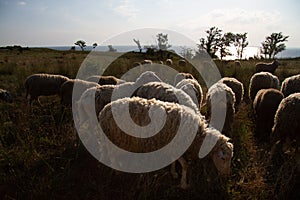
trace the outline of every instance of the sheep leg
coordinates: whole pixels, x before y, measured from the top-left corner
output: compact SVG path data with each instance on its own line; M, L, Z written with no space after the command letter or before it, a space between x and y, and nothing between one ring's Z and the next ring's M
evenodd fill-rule
M177 179L178 177L178 173L176 171L176 161L174 161L171 165L171 174L174 179Z
M178 160L182 168L182 174L180 187L183 189L187 189L189 186L187 183L187 175L188 165L184 158L182 157L181 156Z

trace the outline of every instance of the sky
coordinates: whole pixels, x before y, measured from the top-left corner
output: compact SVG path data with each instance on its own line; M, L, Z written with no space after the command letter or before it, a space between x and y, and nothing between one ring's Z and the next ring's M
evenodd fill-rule
M281 32L285 35L289 35L287 47L300 47L300 25L299 21L300 15L300 0L229 0L192 0L90 0L0 0L0 46L14 45L29 46L72 46L77 40L82 39L89 45L96 43L101 44L108 39L120 34L130 31L146 28L154 28L170 30L180 33L189 38L195 43L199 43L199 39L206 36L205 30L213 26L217 27L225 32L242 33L247 32L249 46L260 46L267 36L274 32ZM131 39L127 45L135 45ZM141 44L150 42L141 40Z

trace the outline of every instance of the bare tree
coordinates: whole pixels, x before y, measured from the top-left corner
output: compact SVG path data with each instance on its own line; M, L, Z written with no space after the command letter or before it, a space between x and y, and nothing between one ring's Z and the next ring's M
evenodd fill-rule
M142 48L139 40L133 39L133 40L137 45L140 53L141 51L142 53Z
M262 47L260 49L261 53L265 55L265 58L267 58L267 54L269 59L274 59L275 56L280 52L284 50L285 50L286 46L285 46L284 42L286 42L289 36L284 36L281 31L278 33L272 33L271 35L266 37L265 41L261 43L262 45Z
M84 47L86 47L86 42L82 40L78 40L78 41L73 44L80 46L78 47L80 47L82 51L84 51Z

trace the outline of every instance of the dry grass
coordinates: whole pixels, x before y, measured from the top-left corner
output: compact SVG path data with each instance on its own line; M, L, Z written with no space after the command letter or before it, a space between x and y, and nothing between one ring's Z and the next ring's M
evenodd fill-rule
M169 172L169 167L151 173L139 174L132 174L115 171L103 165L90 156L77 140L76 133L73 123L71 111L67 110L64 116L62 115L58 97L45 97L40 100L45 105L41 108L36 106L29 113L26 103L23 82L28 75L42 72L60 74L74 78L80 65L86 56L88 52L57 51L42 49L33 49L21 52L6 50L0 50L0 88L9 89L16 99L13 104L0 103L0 199L63 199L209 199L283 199L299 197L296 186L297 170L295 156L279 154L271 159L270 155L271 145L258 143L253 135L255 128L250 102L247 98L247 94L250 77L254 72L255 61L241 61L242 68L233 68L233 62L222 63L217 64L223 76L234 76L245 84L245 100L236 116L232 132L232 139L235 146L232 164L232 175L226 179L218 177L211 162L205 159L192 164L192 169L189 175L191 187L187 192L178 188L179 180L173 179ZM107 74L119 76L134 62L146 59L151 59L155 60L155 56L136 55L127 55L112 65ZM276 72L281 81L286 77L300 72L300 59L292 59L288 60L281 60L282 64ZM195 73L188 67L180 71ZM174 61L180 58L174 57Z

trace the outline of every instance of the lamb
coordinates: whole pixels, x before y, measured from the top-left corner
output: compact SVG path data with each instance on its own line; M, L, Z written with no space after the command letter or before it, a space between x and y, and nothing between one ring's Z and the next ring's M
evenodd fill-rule
M212 126L223 133L223 134L227 135L230 133L232 124L234 119L235 107L235 95L231 88L224 84L220 82L217 82L208 89L206 101L207 109L207 118L211 126ZM224 122L224 124L221 123Z
M293 144L297 145L296 146L296 150L300 145L300 114L299 116L300 110L300 93L294 93L284 98L279 105L279 106L276 112L274 120L274 125L272 129L272 138L277 141L277 140L281 140L282 144L285 144L289 146Z
M41 104L39 100L39 96L46 96L57 95L59 94L61 85L65 82L69 80L69 78L61 75L47 74L34 74L26 78L24 85L26 90L26 100L29 94L30 96L29 105L31 106L34 100L38 100L36 101L38 102L40 106Z
M235 95L236 100L235 105L235 112L237 112L240 105L243 99L244 92L244 88L242 83L235 78L231 77L225 77L218 81L225 84L232 89Z
M285 79L282 83L281 87L281 91L284 95L284 97L286 97L293 93L295 93L300 92L300 74L298 74L293 76L292 76Z
M182 167L181 188L185 189L188 187L187 178L188 164L186 159L194 160L206 157L211 158L220 175L228 175L230 172L230 166L233 155L233 145L229 142L229 138L223 135L218 131L207 127L204 120L192 110L185 106L174 103L160 101L153 99L148 100L141 98L136 97L132 98L123 98L106 105L99 115L99 124L106 136L117 146L129 152L142 153L152 152L161 148L170 143L179 145L183 148L180 144L180 140L184 141L188 140L193 144L182 154L176 153L178 146L171 147L171 150L162 155L155 157L158 162L153 162L153 165L163 162L167 164L173 162L177 159ZM151 122L151 126L158 128L159 132L155 135L147 138L137 137L133 137L128 134L134 134L135 128L130 124L129 120L134 121L134 126L145 126ZM123 153L107 147L105 152L105 146L102 146L102 157L106 156L110 161L116 165L127 166L120 159L124 158ZM164 120L151 116L156 110L164 110L166 114L165 117L165 123L161 126L151 120L160 122ZM142 127L143 134L149 134L153 129ZM115 114L123 119L121 124L115 120ZM125 114L129 107L130 118L124 117L124 112ZM175 143L173 138L178 140ZM144 165L139 162L137 165ZM119 159L117 162L113 159ZM208 141L215 141L210 143Z
M166 83L162 82L151 82L146 84L145 84L140 87L134 92L132 96L135 96L147 99L151 99L154 98L162 101L178 103L182 105L184 105L191 108L200 115L200 111L199 109L193 101L191 97L182 90L174 87Z
M61 104L65 106L73 105L72 104L72 103L78 101L85 90L86 90L92 87L97 87L101 86L97 83L86 81L78 79L69 79L68 81L64 82L61 86L60 90ZM75 90L75 94L74 92ZM72 100L73 98L73 102Z
M274 74L275 71L280 64L277 60L275 60L271 63L257 63L255 66L256 73L259 72L269 72L273 74Z
M185 67L187 64L185 60L184 59L180 59L178 62L179 67Z
M10 93L6 90L2 89L0 89L0 100L2 100L6 102L11 103L13 102L13 98Z
M165 65L172 66L173 64L173 63L172 59L167 59L165 63L167 64Z
M98 83L100 85L114 85L123 83L126 81L117 78L113 76L102 76L95 75L88 77L86 80L86 81Z
M178 73L175 77L174 79L174 83L173 85L175 86L181 81L184 79L193 79L197 80L193 77L193 75L189 73L185 73L181 72L182 73Z
M251 77L250 81L249 90L249 98L253 101L257 93L260 89L266 89L270 88L279 89L279 79L274 75L268 72L258 72L260 73L256 73Z
M193 79L184 79L177 83L175 87L182 90L188 94L189 94L192 99L196 105L200 108L201 104L202 104L203 96L203 92L201 87L197 80ZM188 87L189 84L192 87ZM189 88L192 88L192 90L189 90Z
M272 132L272 128L274 124L274 117L280 103L283 98L283 93L278 90L271 88L267 89L262 89L258 91L254 100L253 105L254 113L256 117L256 132L257 138L261 141L269 141L270 137L270 133Z

